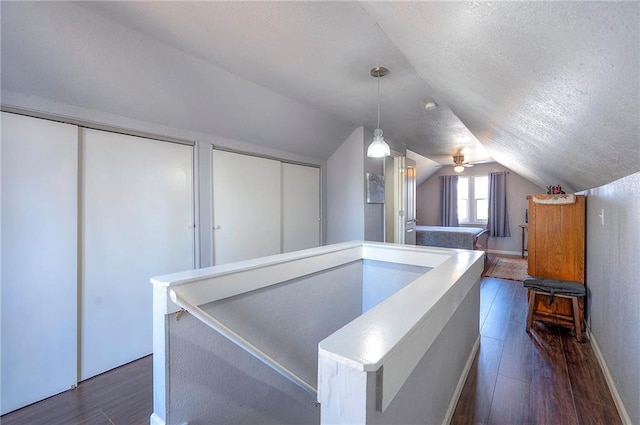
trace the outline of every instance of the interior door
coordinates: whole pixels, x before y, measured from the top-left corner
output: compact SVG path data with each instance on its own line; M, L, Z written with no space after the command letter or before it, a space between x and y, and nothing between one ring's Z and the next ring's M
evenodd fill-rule
M287 252L320 246L320 168L286 163L282 163L282 252Z
M1 415L66 390L77 383L77 228L78 158L77 127L65 124L2 112L1 149L1 245L2 282L1 303Z
M152 353L152 286L148 280L153 276L192 269L194 265L194 236L193 146L165 142L95 130L81 129L82 165L82 258L81 275L81 378L85 379Z
M405 212L405 244L409 244L416 245L416 235L415 231L416 223L416 161L405 157L405 205L406 203Z
M218 265L248 259L281 253L281 166L279 161L213 149L213 218L214 264Z
M401 156L393 156L385 158L385 242L404 244L406 232L406 189L405 166L405 157Z

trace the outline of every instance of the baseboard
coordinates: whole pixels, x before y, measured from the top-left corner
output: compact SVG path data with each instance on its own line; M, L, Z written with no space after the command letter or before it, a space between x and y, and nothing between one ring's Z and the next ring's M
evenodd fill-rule
M452 397L444 419L442 423L444 425L448 425L451 421L460 397L468 376L473 364L473 362L478 351L480 343L480 336L479 334L473 346L470 354L465 365L463 372L459 380L455 390Z
M514 256L521 257L522 255L521 251L511 251L493 250L489 249L488 252L490 254L496 254L510 256ZM525 258L527 258L529 254L525 253Z
M597 343L595 338L591 332L590 328L586 328L594 353L603 372L610 391L619 414L623 423L627 425L633 425L630 419L615 385L615 383Z
M150 417L149 424L152 425L165 425L165 423L164 419L160 418L156 413L153 413Z

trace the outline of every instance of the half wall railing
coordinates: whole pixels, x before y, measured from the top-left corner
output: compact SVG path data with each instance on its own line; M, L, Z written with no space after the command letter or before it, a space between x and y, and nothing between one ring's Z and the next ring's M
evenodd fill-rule
M198 307L188 302L177 293L177 288L170 290L170 298L176 304L217 332L247 352L266 365L271 368L290 381L317 398L317 389L305 381L297 375L239 335L228 327Z

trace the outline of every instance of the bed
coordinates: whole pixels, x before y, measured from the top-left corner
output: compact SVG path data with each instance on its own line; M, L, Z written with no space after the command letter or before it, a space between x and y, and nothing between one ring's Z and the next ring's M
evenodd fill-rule
M477 227L455 227L433 226L416 226L416 245L430 246L476 250L485 250L485 262L488 247L489 231L485 229Z

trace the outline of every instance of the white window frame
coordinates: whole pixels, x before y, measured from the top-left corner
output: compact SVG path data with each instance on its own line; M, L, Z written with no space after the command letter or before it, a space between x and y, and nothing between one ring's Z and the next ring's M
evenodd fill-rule
M475 189L475 179L478 177L487 177L487 201L488 199L488 176L484 174L477 174L475 175L458 176L459 182L461 178L462 179L468 179L467 209L467 214L468 220L459 220L459 224L472 225L486 225L488 220L486 219L478 219L477 216L476 206Z

